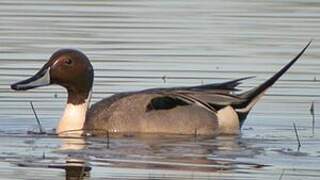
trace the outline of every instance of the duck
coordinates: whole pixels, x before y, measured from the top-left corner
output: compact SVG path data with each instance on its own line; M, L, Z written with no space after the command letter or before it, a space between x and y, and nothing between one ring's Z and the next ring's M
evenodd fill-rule
M265 93L302 55L312 42L310 41L292 60L271 77L259 85L244 92L238 92L237 86L250 77L241 78L220 83L216 83L193 86L165 88L155 88L137 91L118 93L103 99L90 106L90 102L94 78L94 69L89 59L84 53L79 50L73 49L60 49L53 53L49 59L36 74L29 78L12 84L11 88L17 91L21 91L55 84L65 88L68 95L64 113L59 121L56 129L56 133L61 136L75 133L79 135L89 132L95 135L100 135L108 133L121 134L133 134L137 133L158 134L213 135L228 134L239 134L242 127L248 114L256 103Z

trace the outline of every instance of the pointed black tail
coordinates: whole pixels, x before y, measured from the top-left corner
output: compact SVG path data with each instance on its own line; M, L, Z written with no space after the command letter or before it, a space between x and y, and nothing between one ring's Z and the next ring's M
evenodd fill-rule
M257 101L264 93L267 89L273 85L286 71L297 61L309 46L311 44L311 40L293 60L292 60L279 71L274 75L266 81L257 87L242 94L241 93L240 97L245 100L242 103L238 104L235 106L236 110L240 116L243 116L243 118L240 117L240 123L242 118L243 119L242 122L246 117L247 113L250 111L253 106Z

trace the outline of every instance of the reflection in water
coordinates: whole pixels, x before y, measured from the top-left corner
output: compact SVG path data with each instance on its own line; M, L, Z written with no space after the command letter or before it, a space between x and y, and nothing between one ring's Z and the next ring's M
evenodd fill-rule
M207 137L199 137L195 138L192 136L169 136L141 135L136 137L111 139L110 149L107 149L105 145L105 140L101 140L100 138L92 138L90 139L92 146L83 152L92 157L91 161L101 163L112 167L123 168L146 169L173 170L186 171L207 172L212 173L218 171L226 171L234 169L239 166L243 166L247 168L258 167L263 167L264 165L254 163L240 162L236 160L228 161L228 152L231 154L243 150L249 151L247 146L243 143L239 143L239 138L230 136L217 138ZM258 151L252 150L249 156L254 156L260 153Z
M85 178L90 176L91 167L87 165L87 164L85 161L77 159L71 159L66 161L65 169L66 173L66 179L69 180L77 180Z
M64 167L66 174L66 176L65 174L67 180L76 180L85 178L90 176L91 167L90 167L88 162L86 160L86 156L85 154L73 153L72 151L75 151L86 149L88 144L86 142L84 138L85 137L65 137L63 138L59 138L63 141L61 148L58 149L61 151L71 151L71 152L68 153L68 157L66 161L66 163Z
M69 138L61 138L63 143L60 149L61 153L66 153L68 157L64 166L67 179L74 179L88 177L91 170L88 161L104 167L128 169L146 169L172 171L179 171L205 173L211 173L229 171L240 168L243 169L254 169L264 167L264 164L249 163L235 160L231 160L229 155L242 150L248 151L249 147L244 143L240 142L239 137L230 136L220 137L214 137L175 135L170 135L140 134L135 136L123 137L116 135L109 140L103 137ZM257 155L259 151L253 150L249 153L251 157ZM106 143L110 143L109 147ZM112 172L109 176L113 176Z
M101 137L69 138L63 138L55 136L37 135L36 140L29 135L23 137L19 136L13 141L22 140L22 146L15 149L14 153L8 153L0 155L0 159L5 162L11 163L21 168L27 168L28 172L33 171L40 168L49 171L53 174L47 176L54 177L54 169L64 170L63 177L69 179L79 179L88 177L113 178L128 179L132 178L139 179L148 179L152 178L159 179L183 179L192 177L195 179L205 179L218 177L220 179L236 179L228 176L237 172L236 180L240 178L245 179L253 175L257 175L263 171L266 175L274 177L275 170L272 163L276 161L283 162L288 162L288 157L297 155L287 153L285 158L282 152L280 152L275 149L277 142L273 140L249 139L241 137L229 136L212 137L174 136L145 136L141 135L126 137L110 137L109 148L107 147L107 138ZM59 151L51 152L52 147L60 143ZM30 148L30 141L33 142L32 154L24 149ZM5 149L9 146L0 142L1 149ZM301 154L298 156L308 158L310 154ZM262 158L267 154L271 156L266 159ZM309 161L316 163L316 159ZM271 165L271 168L264 168ZM315 171L310 173L318 174ZM42 147L43 142L47 142Z
M79 150L83 149L87 147L87 144L84 138L80 137L64 137L59 139L63 140L61 141L63 142L60 148L58 149L63 150Z
M44 140L49 142L53 140L62 140L63 143L59 149L60 153L40 153L43 147L39 146L33 147L34 155L30 155L29 153L24 151L20 152L17 150L14 152L19 152L19 154L11 153L1 157L0 159L4 162L8 162L13 164L18 167L23 168L28 168L28 173L34 169L36 170L40 168L43 170L46 169L61 169L65 170L65 177L67 180L82 179L90 176L91 167L87 159L87 154L80 151L88 147L87 146L85 139L79 138L59 138L55 135L56 136L47 136L43 135L42 137L38 137L35 139L28 140L24 140L24 144L29 147L31 142L34 144L44 139ZM61 157L58 157L62 154L66 154L64 162L60 162ZM22 170L20 173L19 171L21 177L27 177L27 174L24 174ZM47 174L46 177L55 177L51 174ZM19 138L31 138L29 137L18 137ZM1 175L1 169L0 172Z

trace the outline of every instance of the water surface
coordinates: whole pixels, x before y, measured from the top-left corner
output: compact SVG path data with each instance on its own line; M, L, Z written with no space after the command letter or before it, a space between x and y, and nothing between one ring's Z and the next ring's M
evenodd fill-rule
M86 170L92 169L89 174L90 179L110 178L129 179L308 179L319 179L320 155L318 112L319 95L320 46L319 42L320 26L319 2L314 0L270 0L266 1L212 0L198 1L162 0L148 1L142 0L90 1L2 0L0 5L0 178L8 179L65 179L65 167L73 167L82 163ZM37 125L29 103L32 101L44 127L49 131L55 127L64 107L66 95L65 90L57 86L44 87L26 92L13 92L8 85L33 74L41 67L56 49L69 47L80 49L88 55L95 69L95 79L93 97L94 102L118 92L156 87L184 86L223 81L246 76L257 76L241 85L243 89L252 88L269 77L298 53L310 39L314 39L312 45L298 63L271 88L250 114L243 128L241 136L230 136L213 138L193 137L135 137L113 138L108 144L106 138L62 139L52 135L27 134L28 131L37 131ZM314 135L312 131L312 118L309 111L312 101L315 105L316 119ZM297 125L302 145L299 151L292 125L293 121Z

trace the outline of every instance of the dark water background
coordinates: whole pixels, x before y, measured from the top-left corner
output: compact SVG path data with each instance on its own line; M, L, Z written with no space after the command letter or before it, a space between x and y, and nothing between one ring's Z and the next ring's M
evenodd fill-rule
M319 87L320 73L320 2L313 0L249 0L206 0L202 1L190 0L158 0L154 1L138 0L49 1L45 0L0 0L0 179L64 179L65 175L64 167L72 161L85 161L87 167L91 167L90 178L153 179L320 179L320 159L319 107L320 94ZM37 131L37 125L29 103L32 101L44 127L48 130L54 129L64 107L66 94L63 88L52 86L19 93L9 90L9 84L34 74L56 49L68 47L80 49L89 56L95 69L95 80L93 96L93 103L116 92L158 87L184 86L223 81L246 76L256 76L256 78L245 82L241 87L247 89L254 87L270 76L297 54L311 38L313 43L306 53L296 65L268 91L266 96L259 102L250 114L239 137L221 137L205 139L198 137L153 137L119 138L111 139L108 150L106 138L71 139L61 139L51 135L30 135L26 131ZM296 138L292 125L294 121L297 126L302 145L298 152ZM315 109L315 127L313 135L310 107L313 101Z

